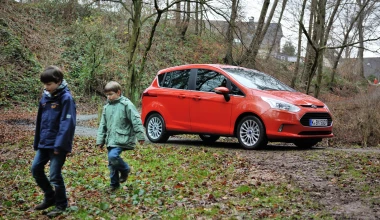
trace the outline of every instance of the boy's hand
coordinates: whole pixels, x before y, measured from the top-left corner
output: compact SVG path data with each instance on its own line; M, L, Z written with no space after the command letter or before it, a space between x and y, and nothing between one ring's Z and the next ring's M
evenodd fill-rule
M97 147L101 149L103 149L104 144L98 144Z
M143 145L144 144L144 140L140 140L138 141L140 145Z
M54 150L54 154L57 155L59 155L60 151L59 153L59 150Z

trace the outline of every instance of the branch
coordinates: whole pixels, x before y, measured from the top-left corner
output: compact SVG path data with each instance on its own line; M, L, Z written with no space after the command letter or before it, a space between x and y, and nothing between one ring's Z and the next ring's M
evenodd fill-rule
M301 25L302 30L307 38L307 39L309 43L317 53L318 50L314 44L303 24L302 21L299 21L300 27Z
M356 45L357 44L361 43L361 41L356 41L358 42L355 42L339 46L333 47L323 47L319 48L319 50L328 49L336 49L343 48ZM362 41L363 43L366 42L375 41L380 40L380 37L377 38L369 39Z

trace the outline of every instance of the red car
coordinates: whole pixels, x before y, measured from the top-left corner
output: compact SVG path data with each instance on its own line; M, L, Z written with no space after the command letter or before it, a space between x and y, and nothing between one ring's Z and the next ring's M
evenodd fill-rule
M142 101L142 120L146 130L146 134L150 141L155 143L167 141L170 136L176 134L198 134L203 141L211 143L217 141L220 136L236 137L243 148L254 149L266 146L268 141L293 143L299 147L309 148L315 145L324 138L333 138L332 125L332 116L327 106L318 99L294 90L278 80L264 73L251 69L241 67L215 64L190 64L160 70L149 87L143 92Z

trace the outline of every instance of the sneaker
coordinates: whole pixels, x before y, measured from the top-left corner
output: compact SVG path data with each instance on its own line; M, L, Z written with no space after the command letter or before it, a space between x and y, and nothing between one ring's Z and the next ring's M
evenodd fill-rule
M55 208L51 211L47 213L47 216L51 218L54 217L61 215L65 210L66 209L62 209L55 207L57 208Z
M120 187L117 187L111 186L108 191L110 192L108 193L112 193L118 190Z
M120 176L119 181L121 183L127 182L126 181L128 177L129 172L127 171L123 171L125 172L120 172Z
M50 207L55 205L55 200L44 200L43 202L35 207L35 210L44 210Z

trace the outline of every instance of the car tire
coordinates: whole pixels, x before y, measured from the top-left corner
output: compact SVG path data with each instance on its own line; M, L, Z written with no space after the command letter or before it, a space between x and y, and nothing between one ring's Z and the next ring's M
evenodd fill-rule
M307 139L303 140L300 140L293 142L298 148L307 149L311 148L317 144L317 143L321 141L320 139Z
M206 143L213 143L217 141L220 137L221 136L215 135L210 135L200 134L199 136L202 140L203 141Z
M265 130L263 123L257 117L253 116L246 116L240 121L238 125L236 134L239 142L242 147L249 150L256 149L266 146L268 142L266 137Z
M154 143L162 143L167 141L169 137L169 136L166 132L166 126L165 122L163 118L160 114L156 113L155 113L151 115L150 115L147 120L146 123L146 134L149 140Z

